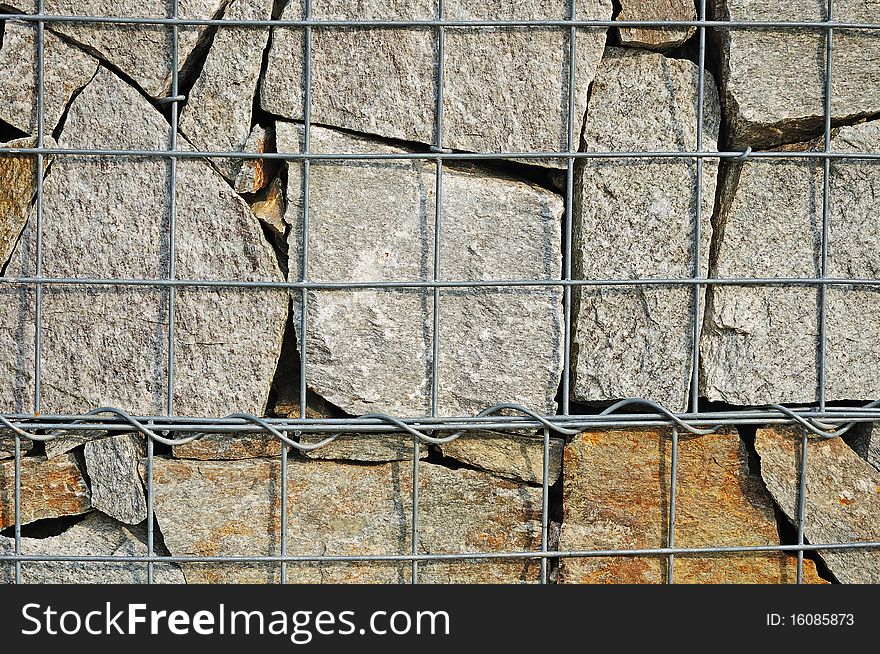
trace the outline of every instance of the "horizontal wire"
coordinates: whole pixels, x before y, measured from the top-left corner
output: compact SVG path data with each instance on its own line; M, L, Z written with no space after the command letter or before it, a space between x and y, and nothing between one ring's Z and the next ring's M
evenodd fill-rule
M383 20L315 18L303 19L253 19L138 17L6 13L0 15L3 20L52 23L74 23L123 24L170 26L278 27L347 28L366 28L373 29L457 27L531 27L566 28L577 27L590 28L629 27L656 28L660 29L674 27L708 27L764 30L771 29L799 29L821 30L836 29L863 30L880 30L880 24L867 22L827 20L803 21L713 20L611 20L563 19L460 19L440 18Z
M82 555L0 555L0 561L45 562L188 563L229 563L234 564L251 563L302 562L324 563L329 562L401 562L418 561L435 562L447 560L535 559L548 558L555 559L609 557L660 557L672 554L679 556L717 554L779 553L805 551L880 549L880 541L829 543L794 545L713 546L697 547L663 547L657 548L538 551L481 552L422 554L353 555L267 555L169 556L144 556Z
M879 152L845 152L761 150L757 151L624 151L591 151L466 152L462 151L426 152L333 153L212 151L157 149L114 149L46 147L2 147L0 151L0 156L6 157L31 155L117 157L144 158L213 159L217 158L247 160L320 161L361 161L454 160L463 161L506 160L510 159L527 160L566 159L739 159L790 159L879 160Z
M21 276L17 277L0 277L0 283L11 286L40 284L61 286L154 287L192 287L242 289L302 289L336 291L350 291L378 289L461 288L488 289L577 286L582 287L659 286L823 286L880 286L880 278L767 278L745 277L711 278L676 278L584 279L563 280L559 279L485 280L421 280L330 282L312 281L258 281L183 279L142 279Z

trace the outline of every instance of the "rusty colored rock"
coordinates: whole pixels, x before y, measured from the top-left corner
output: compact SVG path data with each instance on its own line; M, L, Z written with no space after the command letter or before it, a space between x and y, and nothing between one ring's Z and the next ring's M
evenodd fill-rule
M155 509L158 523L172 555L277 555L280 551L280 463L276 458L226 462L200 462L158 458L154 466ZM291 460L288 469L287 553L293 555L375 555L411 553L411 466L406 462L370 466ZM541 491L474 471L456 470L425 463L420 466L418 552L423 553L449 553L541 550ZM426 563L419 566L419 580L425 582L525 582L539 579L540 566L536 560L455 560ZM363 562L287 563L287 580L293 583L320 582L397 583L410 579L410 562ZM188 582L278 583L279 565L268 563L183 563L182 568Z
M621 11L615 19L624 21L651 20L686 21L696 19L696 9L693 0L621 0ZM618 27L621 45L656 50L667 50L680 46L694 34L695 27L677 27L652 28L644 27Z
M49 460L42 457L26 457L21 460L21 485L20 518L21 524L28 524L37 520L86 513L91 507L89 489L73 455L69 454ZM15 474L14 460L0 461L0 530L15 524Z
M273 436L260 433L254 434L239 434L217 433L215 434L206 434L199 439L182 445L173 445L173 453L176 458L202 460L238 460L281 455L281 443Z
M638 549L667 547L672 438L668 430L611 430L583 433L564 449L564 517L560 541L560 550ZM777 545L779 540L771 497L759 478L749 472L746 448L734 431L729 431L703 436L681 436L679 441L674 545L682 547ZM795 558L781 553L763 552L705 556L676 556L674 566L674 581L678 583L793 583L796 578ZM565 558L560 563L559 580L564 583L663 583L666 579L668 557L662 556ZM821 583L811 561L804 562L807 581Z
M6 155L0 157L0 268L4 267L27 220L36 187L36 155L24 155L20 156ZM0 149L29 148L35 147L35 140L31 138L24 138L0 144ZM54 146L54 141L50 137L44 141L47 147ZM49 157L44 157L44 167L48 165Z
M840 439L811 438L807 446L804 533L807 540L813 543L880 542L880 472L861 458ZM775 500L793 523L797 523L802 433L794 428L767 428L757 430L755 446L761 459L761 474ZM818 554L838 580L844 583L880 583L880 549L819 550Z

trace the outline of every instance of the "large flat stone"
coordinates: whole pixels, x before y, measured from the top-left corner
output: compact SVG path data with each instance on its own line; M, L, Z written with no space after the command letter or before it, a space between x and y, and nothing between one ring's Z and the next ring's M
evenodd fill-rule
M68 454L48 461L43 457L26 457L21 460L21 481L20 520L23 525L39 520L86 513L91 507L89 489L73 455ZM0 461L0 530L15 524L15 469L14 460Z
M574 277L590 280L691 278L695 274L696 166L694 159L586 159L576 175ZM584 286L575 292L572 394L576 400L591 402L638 396L657 401L677 412L686 409L692 365L694 292L689 286ZM696 146L698 70L691 62L633 50L608 49L593 86L583 139L585 151L692 151ZM702 172L700 273L707 270L717 163L705 158ZM711 75L706 73L703 150L716 151L719 125L719 105Z
M668 430L611 430L583 433L566 446L564 457L564 517L560 539L560 551L662 548L668 544L672 436ZM679 441L674 542L677 547L761 546L780 544L772 500L759 477L749 472L747 451L735 432L729 431L699 437L681 436ZM714 555L677 555L674 564L675 583L793 583L797 579L795 558L779 552L718 554ZM561 558L559 577L561 583L665 583L667 571L667 556L637 556L625 557ZM821 583L812 561L806 560L805 569L807 583Z
M697 19L695 3L688 0L621 0L621 9L615 19L623 21L645 21L650 20L689 21ZM678 26L658 28L638 27L619 27L618 31L621 45L656 50L668 50L679 46L694 34L696 28Z
M21 538L21 553L30 556L109 556L120 557L121 561L89 561L67 562L58 561L26 562L21 563L22 582L34 584L146 584L148 580L147 563L125 562L124 557L148 555L145 535L142 530L132 530L96 511L60 535L47 538ZM165 584L177 584L186 583L178 565L171 563L156 563L154 567L154 583ZM3 561L0 565L0 583L13 583L15 578L14 563ZM14 554L14 539L0 537L0 554L9 555ZM165 554L163 548L156 544L155 550L157 554Z
M171 25L147 25L77 22L46 23L48 29L77 44L85 50L123 72L151 96L158 98L167 94L171 87L173 32ZM164 0L145 0L118 2L107 0L43 0L43 11L45 15L164 18L172 17L171 5ZM203 45L210 31L207 26L178 26L178 67L185 75L198 46ZM179 0L179 17L189 19L212 19L220 16L230 0ZM36 3L32 0L10 0L8 4L26 12L36 12Z
M544 442L542 435L533 435L509 434L493 432L480 432L464 435L456 440L440 445L439 449L444 455L503 477L519 480L534 484L543 484ZM548 484L552 486L559 478L562 465L563 439L551 437L548 455Z
M85 466L91 482L91 501L93 507L122 522L131 525L138 524L147 519L147 509L143 486L138 471L138 465L145 451L142 437L128 434L121 434L86 443L84 447Z
M445 147L471 151L553 152L567 149L568 29L447 28L445 42L443 126L442 142ZM318 29L313 31L311 117L315 123L423 143L433 143L435 134L437 38L435 29L397 29L373 30ZM276 27L261 93L261 107L270 112L293 120L303 119L303 30ZM477 4L456 0L445 3L445 17L458 20L513 19L562 19L569 16L567 5L549 0L494 0ZM435 2L320 0L311 3L314 18L402 19L413 20L435 18ZM586 106L588 89L605 44L605 29L578 29L576 38L574 135L576 140ZM608 0L578 0L578 19L611 20L612 8ZM288 3L283 18L302 18L300 2ZM530 161L546 165L563 165L550 159Z
M157 459L154 468L156 518L172 555L278 555L280 551L280 463L276 458L229 462L203 462ZM290 461L288 472L287 554L294 555L374 555L405 554L411 552L411 465L400 463L365 466L316 461ZM451 470L424 462L420 467L419 516L419 553L448 553L540 550L540 491L468 470ZM495 559L480 561L446 561L420 565L420 581L439 583L513 582L534 581L540 576L537 561ZM396 583L410 579L409 562L382 562L360 563L330 562L309 564L290 562L286 571L290 583ZM189 583L255 583L278 582L279 564L206 564L186 563L181 566Z
M0 50L0 91L5 99L0 105L0 120L28 134L35 135L38 129L37 30L34 24L7 20ZM76 48L70 46L47 30L44 34L44 114L44 135L51 134L61 118L65 109L72 97L92 79L97 71L98 61Z
M309 292L308 333L305 341L308 387L350 415L379 412L400 416L429 414L431 407L431 367L433 324L433 290L368 288L348 291L322 290ZM327 282L369 282L430 280L433 268L434 165L410 161L386 160L314 164L310 176L309 280ZM552 412L561 372L562 324L561 291L558 287L444 288L440 301L438 414L443 415L471 415L497 402L516 402L541 412ZM445 166L443 180L441 276L445 279L470 281L558 279L561 271L561 198L537 186L484 173ZM302 243L300 178L298 166L289 167L287 222L293 226L289 233L291 279L300 279ZM399 149L318 127L312 130L312 149L320 153L340 149L358 152L401 153ZM300 128L292 124L277 124L279 149L298 150ZM300 328L300 292L293 293L294 327Z
M168 292L162 288L45 286L43 296L41 373L43 412L76 413L99 406L118 406L138 415L154 415L166 411ZM44 183L43 274L50 277L162 279L168 274L170 162L161 158L66 157L54 163ZM174 411L182 415L222 415L235 411L264 412L288 313L288 295L281 290L182 288L176 292ZM176 276L185 279L259 281L282 281L276 257L249 208L205 161L186 159L177 164ZM161 150L167 147L168 127L163 117L131 87L103 68L73 103L60 142L63 147ZM33 391L34 290L4 285L0 313L0 394L3 410L31 411ZM9 277L34 273L34 220L30 220L5 271Z
M804 534L809 543L880 542L880 472L862 459L840 439L811 439L808 443L806 455L806 488L804 518ZM775 500L793 523L797 525L802 435L799 430L788 428L758 429L755 445L761 460L761 474ZM880 549L819 550L818 554L838 580L844 583L878 583L880 579Z
M205 151L239 152L245 150L252 128L252 109L260 75L264 52L269 38L269 32L266 28L220 27L213 40L198 79L189 94L189 99L180 116L180 130L197 149ZM231 20L268 20L272 15L273 0L233 0L223 16ZM213 159L212 163L229 181L235 181L242 168L243 159Z
M820 131L824 122L826 51L826 34L825 30L759 29L719 29L721 78L731 139L734 147L762 147L801 140ZM880 109L880 52L878 31L834 30L831 111L833 120L838 121L877 113ZM783 4L769 0L711 0L708 4L716 18L744 21L801 21L818 22L826 19L826 3L790 2ZM880 24L880 5L854 0L834 0L834 20Z
M340 434L335 441L316 449L302 452L303 456L310 459L343 460L366 462L379 462L413 460L413 436L395 434ZM327 434L303 434L300 438L300 444L313 445L326 439ZM427 446L419 443L419 459L426 458L428 454Z
M710 399L745 405L814 402L818 397L819 290L806 286L725 286L710 288L702 339L702 394ZM816 160L751 160L732 170L721 190L712 276L726 278L815 278L820 274L823 194L823 164ZM826 400L874 399L880 395L880 372L874 363L880 351L880 306L876 288L838 285L829 287L826 296ZM832 161L830 183L828 276L839 278L871 278L880 271L880 239L874 198L880 196L880 169L869 160ZM841 152L876 151L880 146L880 120L840 129L832 139L831 149ZM805 150L814 144L803 144L793 149Z

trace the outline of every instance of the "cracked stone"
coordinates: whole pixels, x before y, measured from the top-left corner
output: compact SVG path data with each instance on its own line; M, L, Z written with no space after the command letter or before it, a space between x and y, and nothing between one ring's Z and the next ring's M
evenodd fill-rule
M258 193L269 185L273 168L272 161L263 159L247 159L240 162L240 167L234 185L236 192L242 194L249 194ZM274 127L268 130L260 125L254 126L243 147L243 152L262 154L269 152L274 143Z
M220 27L215 36L199 77L189 94L188 101L180 116L180 130L197 149L204 151L227 152L257 151L259 135L254 136L255 141L251 141L253 100L259 81L264 53L270 33L266 28ZM273 0L232 0L223 17L229 20L268 20L272 15ZM241 159L215 159L211 162L229 180L235 183L237 192L254 192L259 189L241 191L240 187L246 187L246 180L236 181L238 176L244 172Z
M278 555L281 535L280 464L275 458L228 462L197 462L158 458L155 463L155 514L172 555ZM377 555L410 553L412 469L408 464L347 465L334 462L290 460L288 471L287 553L302 555ZM540 549L541 491L470 470L453 470L423 462L420 468L418 552L422 553L489 552ZM425 583L536 582L541 569L536 561L493 559L479 562L455 560L420 564L419 579ZM330 563L290 563L286 564L289 583L399 583L410 579L410 562ZM277 583L279 571L277 564L183 563L182 568L188 582Z
M38 124L37 38L37 26L17 21L7 21L0 49L0 92L5 100L0 105L0 120L30 135L37 134ZM69 46L50 32L44 31L44 103L43 108L44 124L43 135L50 134L59 122L69 102L97 73L98 61L76 48Z
M474 434L466 434L456 440L440 445L439 448L443 455L504 477L523 481L534 484L543 484L544 446L543 436L482 432ZM548 464L548 485L552 486L558 479L561 471L564 440L559 438L551 438L550 443Z
M568 149L567 121L569 29L446 28L445 35L444 95L442 144L446 147L479 152L554 152ZM436 32L423 29L349 30L313 30L311 112L313 122L402 140L435 143ZM303 120L303 38L301 29L275 28L268 67L261 89L261 107L270 113L294 120ZM550 0L494 0L478 3L449 0L445 6L445 18L461 20L500 19L561 19L569 17L568 8ZM355 2L351 0L314 0L311 15L316 18L401 19L434 19L436 3L426 0L413 3L406 0ZM586 106L588 89L606 41L605 29L582 28L576 34L574 136L576 141ZM578 0L576 14L578 19L611 20L612 9L610 0ZM302 19L301 3L288 3L283 19ZM554 159L531 159L530 163L560 167L565 163Z
M146 556L148 552L144 530L128 528L96 511L60 535L42 539L22 537L21 554L32 556L108 556L119 557ZM63 562L57 561L24 562L21 566L22 582L28 584L94 584L146 584L148 580L147 564L122 560L118 562L96 561ZM183 584L185 580L178 566L173 563L155 563L153 583L166 584ZM15 578L15 568L12 562L2 562L0 566L0 583L13 583ZM7 555L13 554L15 546L12 538L0 537L0 554ZM166 550L157 544L154 551L160 555L167 555Z
M636 549L668 547L672 434L667 430L610 430L582 433L565 447L563 491L564 515L559 545L561 550ZM702 436L679 436L674 544L678 547L735 546L763 546L780 544L772 500L760 478L748 470L748 453L735 431L728 431ZM674 563L675 583L795 583L796 559L780 551L698 556L676 556ZM563 558L560 563L559 583L666 583L667 556ZM823 583L809 559L804 564L806 583Z
M733 148L763 147L803 140L821 130L824 123L826 52L826 34L824 30L731 29L718 31L721 50L721 80ZM833 36L833 58L831 112L833 121L849 120L880 112L880 50L877 46L878 31L850 30L835 30ZM714 9L712 17L722 20L757 21L825 21L825 3L779 3L772 0L715 0L708 3ZM880 23L880 4L861 0L834 0L834 19L845 22Z
M808 403L818 399L818 289L805 286L718 286L710 288L701 343L702 395L733 404ZM761 159L735 166L720 191L719 229L711 277L790 278L816 278L820 272L824 166L819 160ZM874 363L880 353L880 295L870 287L833 285L826 292L826 400L873 399L880 395L880 371ZM833 278L874 278L880 270L880 232L876 219L876 198L880 197L880 169L867 160L830 161L829 232L827 274ZM838 152L876 151L880 146L880 120L837 129L831 139L831 150ZM792 150L806 150L816 144L791 145Z
M127 433L85 443L84 454L87 472L91 481L91 502L93 507L122 522L131 525L138 524L147 519L147 508L143 485L139 476L138 467L141 457L146 454L142 438Z
M430 413L433 316L433 290L423 288L407 289L368 288L348 291L318 290L309 292L306 348L308 387L348 414L422 415ZM438 414L471 416L491 404L513 401L540 412L552 412L561 372L562 326L561 289L548 286L441 290L439 310ZM434 166L416 161L379 160L352 163L328 162L310 166L309 280L340 282L429 280L433 269ZM446 166L443 176L442 278L460 280L558 279L561 271L561 198L535 185ZM302 239L299 166L289 167L287 210L290 280L300 279ZM403 150L315 126L312 132L312 150L399 153ZM299 148L301 126L279 123L276 130L280 150L291 151ZM300 292L293 291L294 327L299 331L301 310Z
M85 513L91 509L89 489L73 455L69 454L49 460L44 457L26 457L21 460L21 484L20 519L22 525L38 520ZM0 461L0 529L4 529L15 524L15 469L14 460Z
M0 270L5 266L15 246L19 236L27 220L36 191L36 155L26 155L20 156L6 155L0 157ZM36 140L32 138L23 138L0 144L0 149L32 148L36 146ZM49 137L44 140L44 145L51 148L55 142ZM44 159L44 171L51 161L51 157L47 156Z
M78 413L100 406L118 406L136 415L157 415L166 411L168 293L164 289L145 286L46 286L43 295L41 376L43 413ZM54 161L44 183L44 216L66 216L64 221L47 221L43 227L43 276L162 280L168 270L169 162L162 158L67 157ZM234 412L264 413L289 311L286 290L177 288L175 301L174 412L178 415L223 415ZM274 252L247 205L205 161L185 159L178 161L176 187L176 276L185 279L256 281L283 281ZM72 104L60 143L61 147L166 150L169 125L139 93L103 68ZM0 394L2 411L32 412L34 355L34 289L3 286L0 308ZM6 274L13 277L34 274L34 220L29 221L13 253Z
M286 225L284 218L286 207L283 191L283 185L280 178L277 178L272 181L264 198L251 204L251 208L255 216L277 236L283 238L286 232Z
M804 518L804 535L810 543L874 542L880 539L880 472L863 460L840 439L811 438L808 443L806 458L806 488ZM761 460L761 474L770 492L788 518L797 524L802 436L800 430L789 428L766 428L757 430L755 445ZM837 579L843 583L878 583L880 579L880 550L845 549L841 550L821 550L817 552Z
M47 28L77 44L84 50L115 67L133 80L146 93L155 98L166 96L171 89L172 73L173 30L171 26L100 23L59 23L51 23ZM109 16L125 18L167 18L172 16L170 5L164 0L143 0L119 2L108 0L43 0L43 13L47 15L86 16ZM187 62L210 31L207 26L180 25L178 29L178 67L185 75ZM179 0L179 17L183 19L211 19L219 16L230 0ZM12 0L11 4L28 13L36 13L36 3L23 0Z
M639 21L644 20L688 21L697 19L695 4L690 0L621 0L621 10L615 20ZM621 46L646 48L652 50L669 50L680 46L694 34L695 27L648 28L644 27L618 27Z
M576 173L574 276L587 280L645 278L688 278L695 274L696 164L692 159L666 159L660 160L627 159L623 160L585 159ZM629 397L641 397L659 402L674 412L686 410L692 369L694 290L685 286L583 286L575 294L572 395L582 402L605 401ZM642 51L608 48L593 85L583 143L585 151L692 151L696 145L698 70L692 63ZM700 224L701 243L699 269L704 276L707 269L717 165L711 158L703 161ZM720 111L712 77L707 73L705 91L703 150L716 151Z

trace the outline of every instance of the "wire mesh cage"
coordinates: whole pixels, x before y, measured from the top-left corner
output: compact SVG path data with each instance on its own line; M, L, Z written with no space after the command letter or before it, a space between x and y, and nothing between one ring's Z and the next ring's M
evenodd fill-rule
M0 445L9 444L4 477L4 563L17 584L43 564L65 581L85 566L124 567L144 583L171 582L178 565L188 581L725 581L724 566L776 566L776 581L818 580L811 558L840 580L876 580L878 474L869 464L831 482L810 461L846 467L878 418L874 304L878 149L869 95L880 55L878 11L831 0L819 9L795 3L756 18L732 3L699 1L690 16L658 17L597 2L469 3L440 0L404 8L310 1L285 3L225 2L213 13L173 0L114 17L85 2L80 16L40 0L32 6L4 7L7 47L21 31L33 40L17 57L35 77L32 96L19 89L30 124L6 131L21 138L0 152L30 184L17 223L10 205L0 290L7 311ZM29 484L57 473L29 468L36 457L131 433L123 445L145 490L131 540L102 553L42 549L26 528L39 495ZM199 93L211 98L210 76L219 70L224 89L252 84L234 57L209 59L224 35L258 36L256 108L276 129L258 145L250 140L256 117L237 141L202 139L188 112ZM170 450L247 438L260 456L197 470L207 486L186 484ZM355 480L337 481L321 450L371 444L397 453ZM248 496L222 525L224 545L211 544L219 525L184 512L255 482L270 488ZM486 460L510 447L531 467L482 480L491 464L451 449L457 443L477 443ZM762 79L738 57L736 39L749 39L748 53L770 52L780 66ZM95 61L69 77L59 102L60 43ZM285 219L257 221L246 207L272 203L272 192L285 196ZM861 526L848 538L826 536L836 508ZM173 542L160 515L174 505L187 538ZM659 209L651 185L675 187L679 204ZM115 51L134 34L155 46L144 55ZM336 530L349 547L330 547L321 529ZM774 512L789 516L791 534L778 535ZM92 478L92 503L54 515L83 514L98 503ZM111 102L100 105L98 82L114 89ZM663 54L651 53L664 38L678 41ZM251 333L229 345L226 331ZM704 532L693 525L733 524ZM80 228L75 211L94 219Z

